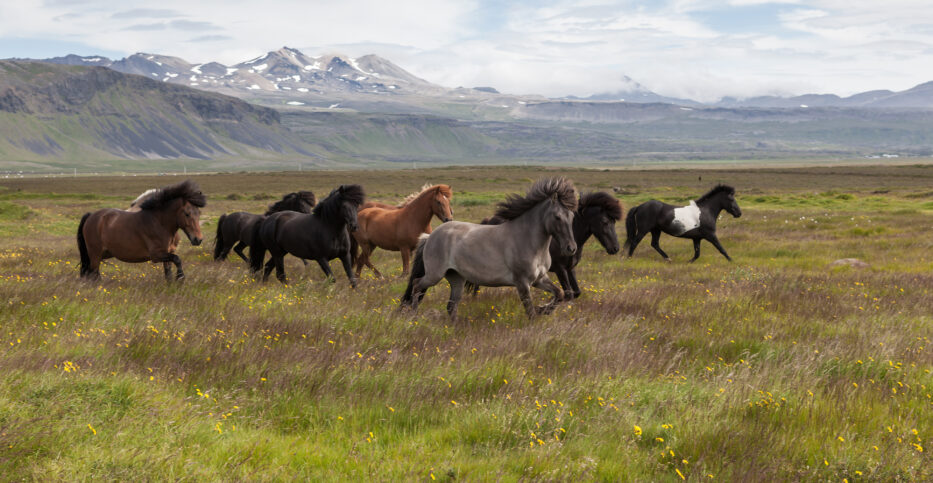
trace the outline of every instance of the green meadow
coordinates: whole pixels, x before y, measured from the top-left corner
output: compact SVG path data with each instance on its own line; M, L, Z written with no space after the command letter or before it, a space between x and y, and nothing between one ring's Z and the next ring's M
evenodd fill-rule
M455 168L405 171L336 171L195 175L209 201L202 213L205 244L195 248L184 239L179 249L188 278L182 283L165 283L160 265L105 262L100 282L79 281L75 231L82 213L105 207L125 207L143 190L180 181L180 176L0 179L0 480L362 481L542 480L553 481L930 481L933 473L933 165L777 169L579 170L506 167ZM691 241L662 236L661 244L674 260L666 264L645 240L630 259L609 255L591 239L577 273L585 294L548 315L528 321L513 288L484 289L475 297L465 296L455 323L446 317L447 284L432 288L416 314L396 310L405 285L398 253L378 250L372 260L387 276L377 280L368 271L354 291L334 261L336 281L326 281L318 267L287 258L288 285L255 282L241 259L214 262L210 254L218 216L233 211L261 212L284 193L309 188L321 198L340 183L362 183L371 199L395 203L427 182L451 184L455 219L479 222L508 193L523 192L537 177L567 175L582 190L608 190L628 209L650 198L682 204L722 181L735 186L743 217L721 216L717 234L735 261L730 264L707 242L693 265ZM869 267L830 266L842 258L858 258ZM624 242L624 222L616 228Z

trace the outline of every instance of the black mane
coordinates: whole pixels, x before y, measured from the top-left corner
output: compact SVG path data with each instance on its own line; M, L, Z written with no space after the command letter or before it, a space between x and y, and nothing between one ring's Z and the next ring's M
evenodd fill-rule
M304 213L310 213L317 201L315 195L310 191L299 191L286 194L282 199L269 206L265 215L269 215L275 212L288 210L292 211L296 211Z
M365 193L362 187L357 184L351 185L342 185L332 191L319 203L313 209L311 213L324 219L332 219L340 216L340 205L345 202L349 202L352 205L358 208L365 200Z
M708 192L696 200L698 203L709 199L717 195L724 193L728 195L734 195L735 191L734 187L728 185L722 184L718 184Z
M578 202L576 191L571 181L562 177L540 179L534 183L525 196L513 194L507 196L505 201L498 203L498 209L493 216L506 220L515 219L533 208L539 203L552 196L556 196L556 200L563 206L572 211L576 210Z
M191 180L186 180L177 184L168 186L161 188L156 192L149 196L139 205L141 210L154 210L163 209L176 199L180 198L189 203L199 208L206 206L206 198L196 183Z
M578 211L582 211L589 207L598 207L605 211L610 218L615 221L619 221L622 217L623 213L621 204L616 198L608 193L599 191L587 193L581 196L579 203Z

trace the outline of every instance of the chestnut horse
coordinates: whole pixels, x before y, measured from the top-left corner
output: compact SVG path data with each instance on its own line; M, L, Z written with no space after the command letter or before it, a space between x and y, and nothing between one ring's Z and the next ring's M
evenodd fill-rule
M77 240L81 262L81 276L93 279L100 278L99 265L103 259L114 257L122 261L134 263L149 261L163 263L166 280L171 280L170 261L177 269L176 280L184 277L180 258L175 254L173 242L179 229L183 230L193 245L199 245L203 239L200 227L200 209L206 205L206 198L194 182L187 180L175 185L164 187L144 198L139 205L139 211L127 211L109 208L87 213L82 217L77 232Z
M452 221L453 215L450 206L452 191L449 185L440 184L423 188L421 192L410 195L405 203L397 207L386 208L378 205L361 209L358 214L359 229L351 234L361 250L355 261L357 278L365 265L372 269L377 276L383 276L370 261L370 254L378 247L389 250L402 252L403 274L408 273L410 256L418 243L418 237L423 233L431 233L432 229L430 223L433 216L437 216L442 222Z

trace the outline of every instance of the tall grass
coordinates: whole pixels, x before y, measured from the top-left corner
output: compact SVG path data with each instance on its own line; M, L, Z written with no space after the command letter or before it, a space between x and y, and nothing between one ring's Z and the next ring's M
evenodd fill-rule
M577 273L585 295L550 316L528 321L514 290L489 288L462 302L457 323L446 319L444 284L429 293L417 314L396 311L403 285L398 254L377 250L374 261L388 278L366 277L355 291L342 278L328 283L314 263L306 269L294 258L286 262L291 285L254 283L241 261L212 262L209 247L180 247L188 279L182 284L165 284L159 265L105 263L99 284L78 280L74 232L80 212L127 203L144 188L166 183L156 179L101 179L107 198L94 198L88 181L10 185L25 192L4 195L0 233L0 399L0 476L19 480L284 480L288 479L469 480L882 480L922 481L933 478L930 450L933 379L933 260L922 180L933 168L908 168L912 176L882 176L868 167L835 174L854 182L844 191L833 176L807 170L778 173L779 182L743 174L701 173L737 184L744 217L720 219L719 236L736 261L730 264L705 243L700 261L688 265L692 243L664 236L661 243L676 261L667 264L645 243L631 260L611 257L590 243ZM456 206L456 218L476 221L489 214L496 199L540 175L532 170L489 168L445 172L329 173L285 177L233 175L200 179L210 197L204 230L212 233L218 214L236 210L261 212L267 201L253 201L254 195L310 188L322 194L339 181L362 181L373 198L393 201L428 181L448 183L471 194ZM674 200L702 194L696 172L616 173L573 171L580 188L637 185L622 196L626 208L651 197ZM863 258L871 268L827 267L834 259ZM802 181L795 189L783 177Z

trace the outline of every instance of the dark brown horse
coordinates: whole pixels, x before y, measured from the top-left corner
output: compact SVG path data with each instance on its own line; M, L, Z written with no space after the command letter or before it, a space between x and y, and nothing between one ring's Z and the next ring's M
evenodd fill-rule
M199 245L203 239L200 227L200 209L206 205L206 199L194 182L187 180L175 185L164 187L144 198L139 205L139 211L127 211L116 209L104 209L85 214L81 219L77 232L77 240L81 261L81 276L93 279L100 278L99 267L101 260L113 257L126 262L136 263L150 261L163 262L166 279L171 281L171 269L167 262L173 263L177 269L176 279L184 278L180 259L174 252L173 242L179 228L185 233L193 245Z
M453 216L450 206L452 191L448 185L441 184L423 187L421 191L410 195L405 203L396 208L385 208L378 205L359 210L357 217L360 228L351 234L362 251L355 260L357 278L365 265L372 269L378 277L382 275L370 261L370 255L377 247L389 250L402 252L403 274L408 273L410 257L417 245L419 235L432 232L430 224L432 217L437 216L443 223L452 220Z
M214 260L225 260L231 249L246 262L249 263L249 259L243 250L252 245L252 235L255 227L264 217L276 212L285 211L294 211L302 213L310 213L317 201L312 191L299 191L284 195L281 200L269 206L264 215L253 214L246 212L237 212L221 215L218 222L213 256Z

